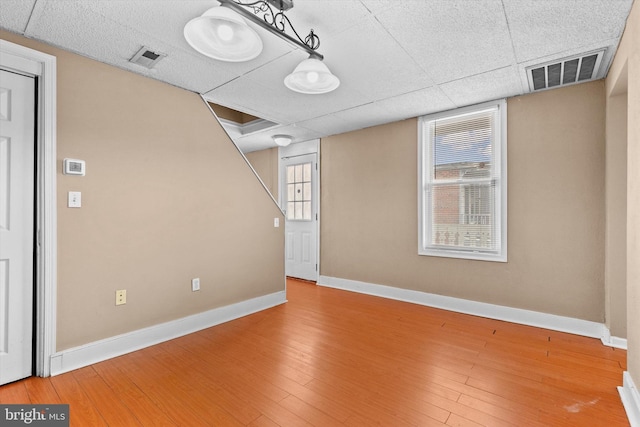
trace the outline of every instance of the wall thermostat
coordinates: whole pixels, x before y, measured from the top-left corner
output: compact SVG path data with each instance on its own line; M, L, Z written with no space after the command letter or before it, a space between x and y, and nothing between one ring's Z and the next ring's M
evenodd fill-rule
M64 161L63 173L67 175L76 175L85 176L85 161L81 160L65 158Z

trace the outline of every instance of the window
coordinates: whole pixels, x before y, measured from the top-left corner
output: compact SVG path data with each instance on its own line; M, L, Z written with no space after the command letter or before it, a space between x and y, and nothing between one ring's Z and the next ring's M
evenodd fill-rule
M290 165L286 169L287 191L287 211L286 209L287 220L312 221L311 206L312 201L311 186L311 172L312 162Z
M422 117L419 122L419 254L437 256L497 261L507 261L506 194L506 104L504 100Z

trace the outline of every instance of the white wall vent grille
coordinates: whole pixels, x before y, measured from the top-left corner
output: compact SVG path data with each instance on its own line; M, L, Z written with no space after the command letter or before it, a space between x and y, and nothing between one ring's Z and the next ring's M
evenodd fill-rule
M158 62L166 56L166 54L155 52L144 46L128 61L133 63L150 69L154 67Z
M577 56L553 61L540 65L531 66L526 68L529 85L531 91L536 91L574 84L596 79L599 77L599 71L605 49Z

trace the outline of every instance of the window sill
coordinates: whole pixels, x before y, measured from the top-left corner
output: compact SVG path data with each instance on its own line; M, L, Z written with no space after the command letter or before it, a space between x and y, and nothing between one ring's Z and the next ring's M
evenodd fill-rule
M507 262L506 250L502 253L484 252L480 251L466 250L440 249L430 248L423 248L418 251L418 255L423 256L430 256L463 259L484 261L501 262Z

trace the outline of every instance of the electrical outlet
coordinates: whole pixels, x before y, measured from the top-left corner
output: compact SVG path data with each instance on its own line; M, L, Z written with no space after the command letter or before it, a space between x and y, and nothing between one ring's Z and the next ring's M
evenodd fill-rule
M117 290L116 293L116 305L121 305L126 304L126 290Z
M200 289L200 280L199 278L195 278L191 280L192 292L199 291Z

